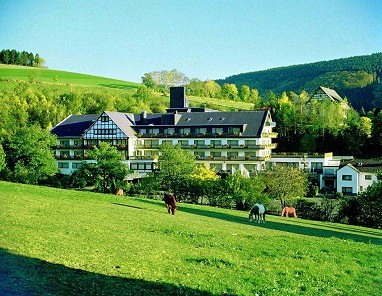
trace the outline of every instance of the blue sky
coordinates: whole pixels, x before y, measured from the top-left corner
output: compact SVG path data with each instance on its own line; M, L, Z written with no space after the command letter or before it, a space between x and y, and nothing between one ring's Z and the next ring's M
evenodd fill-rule
M262 70L277 67L382 52L382 0L245 0L227 1L222 0L134 1L109 1L9 0L0 0L0 49L12 49L36 52L45 59L47 68L103 76L141 83L141 77L147 72L177 69L190 78L217 79L240 73Z

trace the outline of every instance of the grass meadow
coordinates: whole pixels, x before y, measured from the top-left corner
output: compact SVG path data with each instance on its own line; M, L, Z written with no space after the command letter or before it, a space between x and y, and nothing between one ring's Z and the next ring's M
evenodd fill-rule
M115 79L102 77L91 75L55 70L53 70L42 68L29 67L13 65L8 65L0 64L0 79L6 80L29 81L32 75L36 82L54 83L54 77L57 77L57 84L70 84L88 86L101 86L121 89L138 88L140 84Z
M0 182L0 295L380 295L382 288L382 230L297 219L268 216L265 224L248 223L246 212L180 203L176 216L168 215L162 201L42 187Z

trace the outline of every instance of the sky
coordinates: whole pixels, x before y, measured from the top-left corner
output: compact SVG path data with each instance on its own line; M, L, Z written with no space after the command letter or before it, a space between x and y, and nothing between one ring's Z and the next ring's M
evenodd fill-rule
M188 77L202 80L213 79L222 79L232 75L280 67L382 52L382 1L378 0L185 0L118 1L84 0L0 0L0 49L13 49L37 53L45 59L48 68L120 79L139 83L143 75L148 72L176 69Z

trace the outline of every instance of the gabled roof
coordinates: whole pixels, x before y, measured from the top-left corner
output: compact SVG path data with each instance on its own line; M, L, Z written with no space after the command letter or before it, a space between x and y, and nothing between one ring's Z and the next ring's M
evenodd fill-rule
M339 102L344 102L344 101L340 95L338 95L338 94L335 90L321 86L315 91L315 92L312 97L318 92L321 90L322 91L328 96L331 100Z
M348 166L359 172L377 173L378 171L382 171L382 159L356 159L349 162L344 162L342 167L347 165Z
M96 121L99 116L98 114L91 114L87 115L71 115L69 116L51 129L51 133L52 133L59 137L81 137L86 130Z
M125 113L117 112L106 111L103 113L107 114L112 121L128 136L131 136L135 134L134 129L133 131L132 127L135 123L134 122L134 114Z

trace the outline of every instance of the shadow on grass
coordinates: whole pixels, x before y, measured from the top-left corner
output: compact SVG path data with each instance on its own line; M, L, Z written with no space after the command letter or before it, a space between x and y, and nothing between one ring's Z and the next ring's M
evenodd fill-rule
M131 208L138 209L144 209L141 207L135 206L119 203L113 202L114 205L117 205Z
M380 245L382 245L382 236L379 238L370 236L367 234L378 236L378 231L364 232L352 229L351 226L347 229L344 227L332 225L330 223L317 225L318 226L332 229L326 229L318 228L314 226L310 227L308 223L312 221L289 218L285 218L288 223L269 221L264 224L250 223L253 225L270 229L292 233L311 236L328 238L333 237L360 242L370 243ZM200 215L243 224L250 224L247 219L247 213L243 212L244 217L240 217L228 214L205 210L206 209L197 209L182 207L178 211L186 212L191 214Z
M0 295L6 296L23 295L214 295L208 292L193 289L185 287L179 287L168 283L152 282L142 280L99 274L77 269L69 268L63 265L50 263L39 259L31 258L13 254L3 249L0 249Z
M98 84L101 86L108 87L108 88L125 89L133 89L138 87L134 86L133 86L121 84Z

